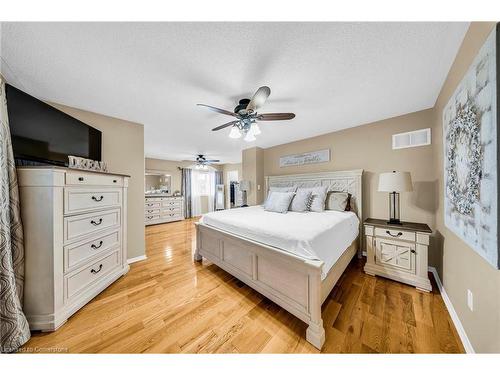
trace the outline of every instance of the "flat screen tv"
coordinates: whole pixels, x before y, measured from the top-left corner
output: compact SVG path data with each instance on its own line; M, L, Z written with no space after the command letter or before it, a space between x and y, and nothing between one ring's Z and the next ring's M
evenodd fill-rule
M66 114L10 85L6 85L7 103L8 113L14 156L17 165L44 164L52 164L64 166L68 166L68 155L71 155L101 161L101 139L102 135L100 131Z

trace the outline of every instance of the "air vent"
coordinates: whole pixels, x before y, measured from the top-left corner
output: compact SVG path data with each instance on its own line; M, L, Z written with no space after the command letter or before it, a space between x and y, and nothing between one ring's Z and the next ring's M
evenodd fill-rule
M396 134L392 136L392 149L400 149L414 147L429 145L431 144L431 129L427 128L405 133Z

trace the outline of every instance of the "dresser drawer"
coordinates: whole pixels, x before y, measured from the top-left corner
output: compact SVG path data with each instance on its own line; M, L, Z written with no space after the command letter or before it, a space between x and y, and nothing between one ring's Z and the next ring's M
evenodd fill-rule
M65 297L68 300L87 290L92 287L92 285L103 278L115 269L120 266L120 251L115 251L96 261L91 264L64 277L65 283L64 281Z
M94 173L90 173L75 171L70 172L66 173L66 185L88 185L111 186L124 186L124 178L120 176L104 174Z
M145 220L146 222L150 221L154 221L160 219L160 215L158 214L154 214L156 215L147 215L145 216Z
M163 208L170 207L178 207L180 208L182 206L181 201L169 200L170 201L166 201L162 202L162 206Z
M375 236L380 237L390 238L399 240L410 241L414 242L415 240L415 233L413 232L396 229L382 228L377 228L379 227L375 228Z
M176 212L178 213L162 213L161 218L164 219L184 219L180 212Z
M78 215L64 218L64 238L65 242L85 236L100 232L107 229L120 226L120 209L116 209L95 213Z
M70 214L92 210L107 208L117 207L121 206L122 200L122 193L121 189L92 189L70 188L64 188L64 214Z
M111 249L120 246L120 230L117 229L112 232L96 236L92 239L78 242L74 244L65 246L64 249L64 272L69 272L82 265L100 256Z
M161 211L161 215L166 214L174 213L181 214L182 210L181 207L163 207Z
M161 202L145 202L145 209L159 209L161 206Z
M160 209L158 208L154 208L156 209L145 209L145 216L148 216L160 214Z

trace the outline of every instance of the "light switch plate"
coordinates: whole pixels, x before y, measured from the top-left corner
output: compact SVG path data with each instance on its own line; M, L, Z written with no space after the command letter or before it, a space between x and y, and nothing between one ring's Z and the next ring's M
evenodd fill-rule
M467 305L472 312L473 310L473 295L472 291L468 289L467 292Z

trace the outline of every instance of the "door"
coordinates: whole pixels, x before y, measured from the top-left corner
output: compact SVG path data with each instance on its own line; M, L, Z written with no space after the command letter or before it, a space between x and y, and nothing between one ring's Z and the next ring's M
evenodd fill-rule
M376 238L376 264L386 267L389 267L406 271L406 272L415 273L415 244L401 241L395 241L387 239Z

